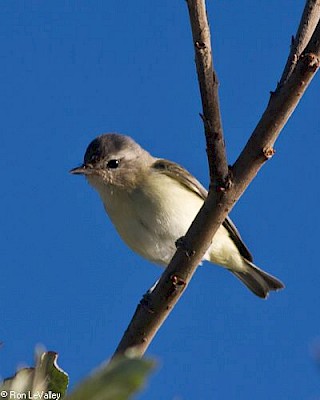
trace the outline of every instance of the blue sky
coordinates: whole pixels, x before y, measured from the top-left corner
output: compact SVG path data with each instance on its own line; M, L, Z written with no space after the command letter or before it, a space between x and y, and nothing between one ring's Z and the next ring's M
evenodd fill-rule
M1 184L1 262L0 339L3 343L0 353L0 375L6 378L19 364L32 364L34 347L39 343L59 353L60 364L70 375L72 386L113 353L141 296L157 279L161 270L133 253L122 243L104 212L98 196L82 178L69 175L67 170L81 163L87 144L100 133L115 131L130 135L153 154L179 162L192 172L205 186L209 182L202 124L198 114L201 110L186 2L173 0L128 2L123 0L95 1L11 1L3 3L0 17L2 134L0 152ZM147 354L158 358L158 367L139 399L270 399L314 399L320 396L320 373L313 355L320 341L319 304L319 145L319 80L317 76L277 142L275 156L263 169L231 213L257 264L282 279L288 287L264 301L255 297L228 272L206 263L198 270L187 291L154 340ZM247 0L240 2L226 1L208 5L213 35L214 58L220 81L221 106L229 163L233 162L249 136L268 101L269 91L274 89L287 56L291 35L295 33L304 2L279 0L256 2Z

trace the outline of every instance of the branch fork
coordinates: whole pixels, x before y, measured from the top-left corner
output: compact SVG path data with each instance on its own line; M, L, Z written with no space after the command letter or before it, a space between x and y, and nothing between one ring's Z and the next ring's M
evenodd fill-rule
M151 342L154 336L186 288L211 243L214 235L246 188L256 175L263 164L275 154L274 143L318 69L320 62L320 0L307 0L298 31L292 44L290 53L280 81L275 92L271 95L268 105L245 147L232 167L228 167L223 136L218 94L218 81L211 56L211 44L209 27L204 0L187 0L194 45L197 71L203 109L201 117L204 123L207 153L210 175L210 187L208 196L197 216L183 239L182 246L178 244L176 253L155 287L148 295L148 309L139 305L113 356L125 353L130 349L134 349L133 355L142 356ZM185 243L188 243L188 249L192 249L191 253L185 249Z

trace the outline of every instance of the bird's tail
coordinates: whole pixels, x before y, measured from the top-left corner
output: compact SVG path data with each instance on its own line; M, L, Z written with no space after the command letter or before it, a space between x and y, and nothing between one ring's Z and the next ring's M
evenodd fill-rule
M230 271L238 278L250 289L253 293L262 298L266 298L270 291L276 291L284 288L284 284L278 279L262 270L249 261L243 258L245 266L245 270L243 272L235 271Z

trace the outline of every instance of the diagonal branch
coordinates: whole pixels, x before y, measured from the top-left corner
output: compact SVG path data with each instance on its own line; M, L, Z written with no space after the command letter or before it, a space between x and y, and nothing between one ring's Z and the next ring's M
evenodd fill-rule
M295 67L300 56L306 47L319 21L320 15L320 0L307 0L305 6L298 29L295 37L292 38L290 53L280 81L278 87L281 87L285 81L289 78L293 71Z
M204 125L208 161L210 176L210 187L209 196L211 209L224 195L225 191L230 185L221 118L218 93L218 78L213 66L210 32L206 9L205 0L187 0L187 2L195 52L195 59L202 102L203 113L201 115ZM140 355L145 351L152 339L179 298L190 280L201 260L203 255L210 245L213 237L210 233L204 241L202 227L203 223L198 221L194 228L196 237L203 237L199 243L203 245L202 256L195 262L189 263L193 255L193 249L188 254L188 250L193 248L192 243L188 244L188 234L184 240L183 246L175 253L181 255L180 261L174 257L154 289L147 297L142 299L114 355L122 353L130 347L135 347L135 351ZM205 219L207 212L203 212L201 217ZM224 219L218 221L220 226Z
M157 285L149 295L141 301L114 355L124 353L132 347L135 356L140 356L144 354L154 336L181 296L211 243L213 237L219 227L251 181L265 162L274 154L273 145L283 127L297 105L320 65L320 23L317 27L291 74L277 91L272 94L267 107L247 144L232 168L233 176L232 185L223 192L217 201L216 191L211 188L204 204L188 231L183 242L183 246L179 247L169 265L163 273ZM201 13L197 12L191 18L196 18ZM194 6L200 2L194 0ZM207 106L203 105L204 111ZM188 0L188 4L193 2Z

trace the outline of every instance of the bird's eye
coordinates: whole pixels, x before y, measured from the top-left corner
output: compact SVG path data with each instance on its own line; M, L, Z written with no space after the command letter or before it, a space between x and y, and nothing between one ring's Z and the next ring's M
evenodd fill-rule
M113 160L109 160L106 165L108 167L106 168L113 169L119 168L118 167L120 163L120 160L116 159L111 159Z

